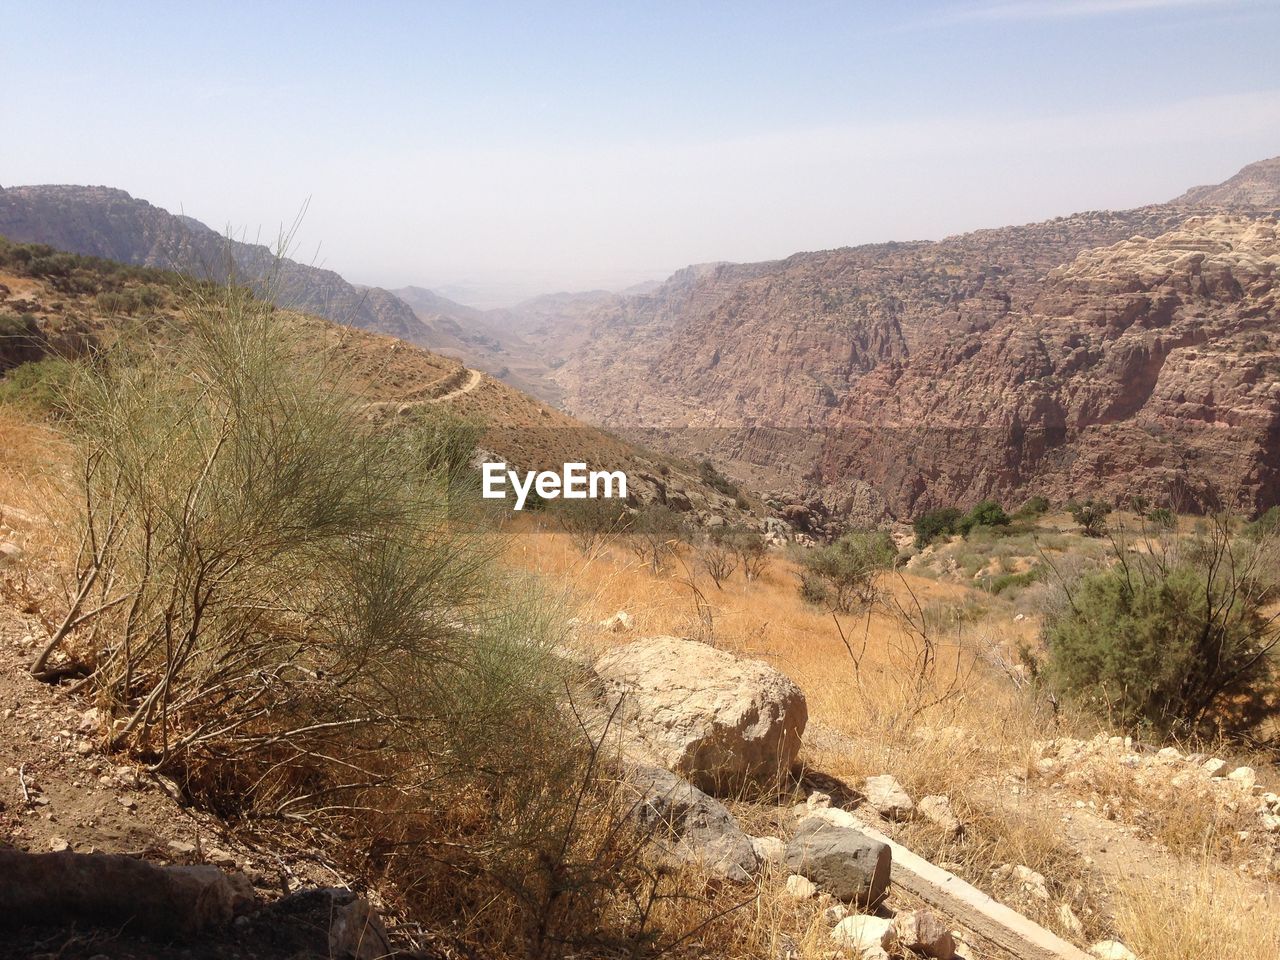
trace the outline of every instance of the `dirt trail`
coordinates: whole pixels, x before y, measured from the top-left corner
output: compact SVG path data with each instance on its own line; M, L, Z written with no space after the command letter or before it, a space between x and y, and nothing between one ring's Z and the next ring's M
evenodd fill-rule
M463 385L440 396L421 401L418 403L441 403L471 392L482 383L483 375L480 370L468 369L469 378Z

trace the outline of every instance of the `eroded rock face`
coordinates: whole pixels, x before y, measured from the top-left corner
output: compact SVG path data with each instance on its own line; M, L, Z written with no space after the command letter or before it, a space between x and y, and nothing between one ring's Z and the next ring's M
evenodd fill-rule
M771 263L711 265L679 272L654 292L617 299L592 319L590 336L555 376L567 392L567 408L680 453L709 452L735 476L760 488L821 497L853 519L874 520L992 496L1010 503L1029 496L1117 495L1140 487L1157 492L1176 482L1234 488L1240 479L1255 507L1280 499L1280 397L1273 391L1280 354L1275 289L1274 222L1257 206L1280 195L1280 162L1248 168L1221 189L1194 191L1177 202L1128 211L1087 213L1024 226L980 231L934 243L885 244L802 254ZM1192 216L1222 209L1248 211L1245 216Z
M638 640L604 654L594 666L602 684L605 707L613 715L629 751L649 758L708 792L734 790L746 783L765 783L789 771L796 759L808 714L804 695L790 679L766 663L744 659L695 641L672 637L657 637Z

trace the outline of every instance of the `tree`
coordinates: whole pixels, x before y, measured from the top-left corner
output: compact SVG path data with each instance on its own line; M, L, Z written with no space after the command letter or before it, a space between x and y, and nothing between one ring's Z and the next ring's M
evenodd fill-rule
M630 520L625 507L621 501L607 498L588 498L581 500L562 499L555 502L552 512L559 528L567 534L574 545L585 558L592 559L609 543L626 531Z
M745 579L750 582L758 579L769 565L769 553L768 544L762 534L755 530L740 526L731 528L726 538L736 553L739 564L743 570Z
M916 518L913 524L916 547L923 548L941 536L950 536L957 532L957 524L963 515L959 509L952 507L947 507L925 513Z
M811 551L802 559L801 592L808 599L827 603L835 612L848 613L855 605L868 603L875 598L876 579L881 572L892 568L897 554L892 538L884 531L852 531L833 544Z
M1009 525L1010 519L1000 504L992 500L985 500L978 503L956 523L956 529L966 536L977 527L1000 527Z
M711 530L703 542L699 554L698 561L703 570L710 576L718 589L723 589L722 585L737 568L739 561L729 531L724 527Z
M1107 526L1106 518L1112 511L1112 507L1103 501L1095 500L1089 500L1082 503L1073 502L1068 505L1068 510L1073 519L1081 528L1081 532L1088 537L1100 537L1106 532Z
M668 561L688 538L688 529L682 517L664 504L652 503L639 509L633 514L627 527L627 543L632 552L644 563L650 566L654 573L660 573Z
M1048 623L1049 676L1058 689L1101 707L1125 724L1187 734L1241 733L1252 728L1276 707L1274 649L1280 640L1275 611L1269 609L1273 556L1264 546L1233 536L1230 521L1212 517L1207 532L1190 539L1168 535L1144 542L1142 550L1132 550L1122 541L1114 542L1115 564L1067 586L1068 604Z

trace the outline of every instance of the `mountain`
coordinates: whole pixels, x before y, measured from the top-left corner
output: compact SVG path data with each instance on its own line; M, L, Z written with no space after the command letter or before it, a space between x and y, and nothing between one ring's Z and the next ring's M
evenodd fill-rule
M1199 188L1170 203L1117 212L1088 212L1035 224L979 231L934 242L890 243L800 254L765 264L714 264L680 271L654 292L604 303L585 322L579 346L552 375L565 391L565 409L658 447L686 454L709 452L741 481L797 499L818 496L841 512L866 519L906 518L933 507L996 497L1012 503L1028 495L1121 497L1139 490L1154 496L1178 485L1182 498L1235 487L1254 508L1280 501L1280 397L1272 393L1280 334L1273 284L1276 265L1270 199L1280 195L1280 163L1266 160L1214 188ZM1242 218L1198 217L1235 209Z
M409 306L385 289L355 287L333 271L279 258L267 246L230 240L191 217L177 216L118 189L98 186L47 185L0 188L0 234L15 241L44 243L66 251L137 265L166 268L200 278L224 278L231 274L245 281L267 284L275 303L352 326L383 333L428 346L433 335Z
M1221 184L1191 188L1173 203L1202 207L1219 207L1231 210L1280 210L1280 156L1250 164Z

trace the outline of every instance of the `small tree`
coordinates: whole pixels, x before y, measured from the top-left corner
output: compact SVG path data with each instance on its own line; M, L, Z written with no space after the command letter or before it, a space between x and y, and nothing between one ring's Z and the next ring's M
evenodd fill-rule
M655 574L660 572L688 538L688 530L683 518L664 504L652 503L638 510L633 514L627 527L627 540L629 548L642 562L650 566Z
M810 552L802 561L801 587L802 595L821 600L825 588L825 601L836 612L847 613L857 605L871 602L875 596L876 579L881 572L892 568L898 552L891 538L885 531L858 531L847 534L835 543Z
M769 566L769 548L764 536L757 531L742 527L735 527L725 536L737 555L738 563L742 567L745 579L750 582L758 579Z
M1280 639L1275 610L1269 610L1273 557L1268 545L1234 538L1229 521L1213 517L1206 532L1191 539L1148 539L1141 550L1132 550L1121 540L1114 541L1115 565L1067 585L1068 603L1047 625L1050 677L1061 690L1101 706L1125 724L1184 733L1241 733L1276 709L1275 671L1271 654Z
M956 529L961 533L967 535L977 527L1000 527L1009 525L1010 519L1000 504L992 500L985 500L978 503L956 523Z
M961 510L953 507L947 507L925 513L915 519L913 526L916 547L922 548L942 536L950 536L957 532L957 525L962 516Z
M711 531L705 539L700 550L698 560L700 566L712 579L718 589L723 589L722 584L736 571L739 561L729 531L722 527Z
M589 498L581 500L562 499L556 502L553 512L557 524L584 557L591 560L607 545L627 530L630 519L621 501L605 498Z
M1089 500L1082 503L1074 502L1068 505L1068 510L1074 521L1079 524L1084 535L1090 537L1101 537L1107 530L1107 517L1112 511L1111 506L1103 501L1095 500Z

